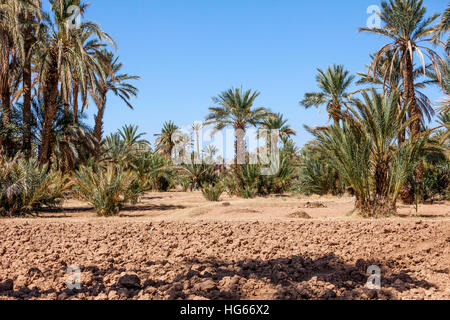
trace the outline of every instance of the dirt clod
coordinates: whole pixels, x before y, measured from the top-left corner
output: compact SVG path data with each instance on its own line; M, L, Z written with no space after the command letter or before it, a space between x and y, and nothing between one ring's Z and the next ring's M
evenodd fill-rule
M305 219L311 219L313 218L304 211L297 211L299 212L295 212L289 215L290 218Z
M129 274L131 275L128 274L121 277L120 278L118 282L118 285L125 288L130 289L139 289L141 285L141 282L138 276L137 275Z

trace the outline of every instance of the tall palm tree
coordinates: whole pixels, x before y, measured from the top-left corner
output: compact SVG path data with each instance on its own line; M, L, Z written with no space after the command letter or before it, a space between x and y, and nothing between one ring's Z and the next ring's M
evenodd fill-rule
M401 60L398 55L394 60L392 52L389 51L378 60L378 64L375 71L375 77L366 73L358 73L360 79L355 83L362 86L367 84L381 89L385 91L389 94L396 91L403 92L403 80L401 66ZM422 68L415 68L413 72L414 78L414 89L417 100L416 101L420 111L420 117L421 125L425 128L425 118L430 122L434 114L433 105L429 98L421 91L431 81L419 81L423 74ZM404 107L403 95L399 101L399 108ZM375 55L371 55L372 61ZM366 68L370 69L371 65ZM427 69L430 67L428 64ZM389 74L388 78L385 77Z
M322 69L318 68L318 74L316 79L320 92L306 93L304 99L299 103L307 109L311 107L318 107L322 105L327 105L327 111L332 119L333 118L335 124L339 124L339 122L342 117L342 112L341 110L343 106L347 105L351 95L348 91L354 78L342 65L334 65L328 68L325 73Z
M200 133L203 127L202 123L199 123L197 122L192 125L192 129L194 133L196 140L196 146L197 156L200 156Z
M213 161L215 156L219 151L219 150L216 145L212 144L210 144L204 148L203 152L206 156L206 163L211 164L213 164Z
M2 126L6 133L2 135L1 144L6 154L11 156L13 147L10 135L6 132L10 129L12 112L11 94L11 82L12 74L15 70L17 66L19 57L24 52L23 47L23 35L21 31L21 26L19 18L21 14L27 5L27 1L21 0L2 0L0 3L0 88L0 94L2 117Z
M172 152L175 146L175 136L180 128L171 121L163 123L163 128L161 129L161 133L153 135L158 138L156 140L156 151L163 153L165 156L170 158L172 156Z
M72 171L76 169L80 164L85 164L94 153L95 143L92 133L92 129L84 122L85 117L82 117L80 122L74 123L73 116L71 110L66 110L64 105L61 101L58 105L56 115L54 121L54 129L52 132L52 139L54 143L52 145L52 153L54 157L54 161L56 168L65 172ZM37 132L42 131L43 126L45 119L45 111L42 99L34 99L32 103L32 108L34 123L35 139L39 139L39 135Z
M214 125L216 130L221 130L230 125L235 131L235 165L244 163L245 157L245 135L246 129L250 126L258 126L265 120L270 113L266 108L253 106L260 93L256 91L249 90L244 92L241 88L233 88L224 92L213 98L213 102L218 106L209 108L210 113L206 117L205 125Z
M106 40L113 42L111 38L101 30L99 26L91 22L82 22L79 29L71 28L69 23L71 18L68 8L73 5L79 6L81 14L84 14L88 4L83 4L78 0L50 0L52 16L52 19L48 19L46 25L46 35L39 43L37 57L39 62L38 67L39 71L45 110L45 118L42 133L41 145L39 155L40 164L48 163L51 159L53 122L55 118L59 97L64 101L68 101L72 89L74 69L78 75L92 73L95 71L101 70L94 56L90 56L84 49L82 38L79 30L91 30L94 35L102 40ZM83 87L86 88L86 83L82 82ZM60 93L58 90L61 83L61 88Z
M110 92L117 96L131 109L134 109L130 102L131 98L137 96L138 89L129 82L131 80L139 80L140 77L124 73L120 73L124 64L118 62L118 57L115 57L114 54L106 50L102 50L101 54L96 57L102 62L106 76L97 75L94 86L89 88L89 91L97 107L98 112L95 118L94 136L98 142L97 151L100 152L100 144L102 140L103 130L103 120L107 99L107 94Z
M96 86L95 79L96 81L95 73L89 72L82 74L78 74L75 68L72 73L73 85L71 100L66 103L71 103L74 116L74 121L78 122L79 99L81 96L81 113L83 113L88 104L88 89ZM102 42L92 33L96 30L81 28L79 30L80 37L83 44L84 51L86 52L88 57L98 57L102 55L102 50L105 48L106 44ZM106 77L102 63L99 63L97 73L99 77ZM82 84L87 83L87 87ZM112 43L114 47L116 43ZM93 68L98 67L94 65ZM98 62L104 61L102 60Z
M32 60L34 53L34 46L40 39L42 29L40 28L42 17L41 5L42 5L40 0L29 0L29 5L22 9L21 18L22 25L23 43L22 72L22 94L23 98L22 111L23 120L22 137L22 149L26 158L30 158L32 149L32 131L31 127L32 123L32 113L31 109L32 99Z
M419 56L424 74L426 74L426 65L424 57L428 57L431 66L435 70L442 85L442 76L438 66L444 62L437 53L429 48L420 43L431 40L429 38L434 29L431 24L439 17L439 13L426 18L426 8L423 4L423 0L391 0L381 2L382 9L379 16L385 25L380 28L360 28L360 31L368 32L384 36L391 40L388 44L384 45L376 54L373 60L369 73L372 72L374 77L376 77L376 71L379 61L388 52L392 52L392 57L390 65L384 79L387 79L394 70L397 57L400 57L401 63L401 70L403 81L403 91L404 101L408 109L408 115L411 119L415 117L418 119L411 124L410 129L412 135L419 134L422 128L421 123L421 111L416 99L414 77L414 57Z

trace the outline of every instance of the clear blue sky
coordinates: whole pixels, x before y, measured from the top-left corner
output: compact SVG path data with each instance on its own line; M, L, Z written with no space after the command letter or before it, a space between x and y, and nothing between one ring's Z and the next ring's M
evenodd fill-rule
M273 112L282 112L297 132L296 142L301 146L311 138L303 129L304 123L312 126L326 124L328 117L323 108L320 115L316 109L306 110L298 105L305 92L316 90L315 77L317 67L325 68L332 64L343 64L353 73L364 71L369 61L369 54L379 49L386 40L370 34L358 33L357 28L365 25L369 16L366 12L368 6L381 3L376 0L279 0L92 0L86 18L99 23L119 44L119 55L126 72L141 76L142 80L136 83L140 91L138 99L133 102L135 110L131 111L115 97L109 97L105 119L105 132L110 133L125 124L136 124L148 134L148 138L153 141L153 134L159 131L164 121L172 120L179 125L188 125L204 118L211 103L211 97L233 86L255 89L262 93L256 105L270 108ZM442 0L425 0L429 13L438 13L445 9L447 2ZM442 96L438 89L431 89L426 91L434 102ZM89 112L91 124L95 108L93 104Z

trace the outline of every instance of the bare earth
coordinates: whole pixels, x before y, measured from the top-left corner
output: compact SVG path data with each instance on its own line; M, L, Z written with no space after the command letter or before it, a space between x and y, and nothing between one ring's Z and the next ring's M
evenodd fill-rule
M353 198L315 197L273 197L248 200L223 197L220 203L205 202L200 192L190 193L149 193L139 205L126 208L118 218L98 218L88 205L74 200L67 201L63 211L42 213L39 219L0 219L0 299L450 299L450 202L422 206L417 217L412 206L399 206L401 217L379 220L363 220L349 215L353 207ZM365 288L368 277L367 268L373 265L380 266L382 289L378 291ZM81 289L68 290L67 283L70 274L66 273L68 266L78 266L81 271Z

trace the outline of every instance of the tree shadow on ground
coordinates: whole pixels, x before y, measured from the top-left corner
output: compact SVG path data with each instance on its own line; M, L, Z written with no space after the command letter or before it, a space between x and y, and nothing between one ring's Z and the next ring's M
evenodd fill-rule
M162 212L172 210L179 210L188 208L182 205L167 205L163 204L159 205L155 204L148 204L146 205L133 205L125 206L122 210L122 212L126 212L125 214L121 214L118 216L125 217L141 217L146 215L144 214L138 214L140 215L132 214L128 214L126 213L141 212ZM37 217L45 219L50 219L65 218L72 217L68 214L80 213L84 213L91 212L95 214L95 209L92 207L65 207L63 208L45 208L37 212Z
M147 205L143 205L125 206L122 211L126 211L130 212L137 211L161 211L176 210L185 209L186 207L187 206L179 205L167 205L163 204L157 205L149 204Z
M142 273L138 265L133 271L114 266L114 259L109 259L109 267L104 269L95 266L81 267L83 278L87 277L87 281L83 280L83 287L79 290L59 290L53 289L42 291L38 288L31 289L27 287L1 292L0 296L12 297L17 299L44 298L53 293L57 296L63 295L76 299L79 294L95 297L101 294L107 295L112 290L120 292L127 298L136 298L140 292L152 292L151 299L190 299L192 296L218 300L235 300L257 298L286 300L325 299L398 299L397 293L419 288L427 289L436 288L434 284L414 278L410 275L413 271L404 269L400 270L395 261L364 260L360 259L353 265L348 264L331 252L317 259L297 255L269 260L249 259L230 263L214 258L204 260L186 259L181 263L190 268L190 272L177 274L173 281L150 278L140 279L140 283L134 287L124 287L118 283L108 287L103 282L105 275L118 275L124 272L133 272ZM370 290L365 288L369 275L366 274L368 267L373 265L378 266L382 269L381 280L382 290ZM146 266L170 267L169 261L147 261ZM40 276L38 268L33 268L28 272ZM261 289L265 289L268 294L264 295Z

